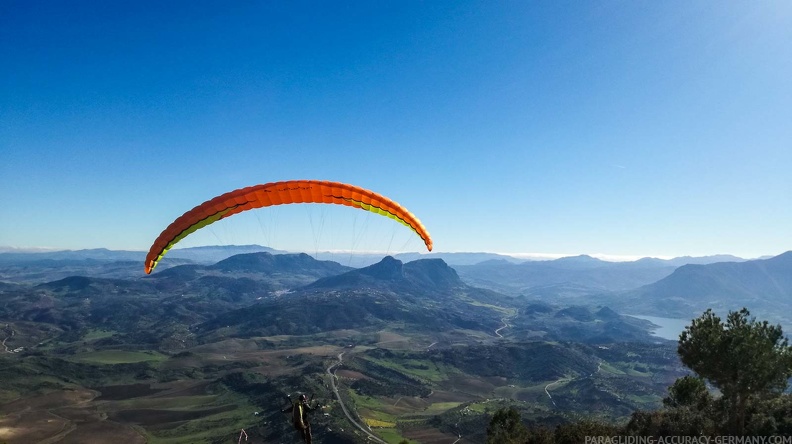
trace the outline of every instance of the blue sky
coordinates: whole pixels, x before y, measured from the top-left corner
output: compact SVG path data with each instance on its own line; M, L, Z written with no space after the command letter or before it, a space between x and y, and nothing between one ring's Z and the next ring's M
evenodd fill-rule
M389 196L417 214L432 234L437 252L485 251L507 253L599 254L612 257L732 254L750 258L792 250L792 5L788 2L643 1L385 2L146 2L54 2L13 0L0 3L0 247L98 248L145 250L172 220L204 200L243 186L289 179L322 179L353 183ZM318 210L268 209L194 233L182 246L224 243L270 244L285 250L324 248L315 239L340 236L338 225L379 224L400 236L407 230L387 219L370 221L343 207L339 213ZM421 241L395 247L390 239L387 249L420 250ZM316 232L327 216L340 224Z

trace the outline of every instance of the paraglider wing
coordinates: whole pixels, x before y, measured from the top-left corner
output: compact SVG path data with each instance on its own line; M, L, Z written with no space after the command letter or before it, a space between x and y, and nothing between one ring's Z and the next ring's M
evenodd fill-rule
M216 197L197 206L172 222L158 237L150 248L145 261L145 272L149 275L164 255L178 242L195 231L219 220L247 210L276 205L299 203L320 203L344 205L365 210L391 218L411 228L424 242L428 250L432 251L432 240L420 220L402 206L388 198L369 190L352 185L336 182L309 180L296 180L263 184L235 190Z

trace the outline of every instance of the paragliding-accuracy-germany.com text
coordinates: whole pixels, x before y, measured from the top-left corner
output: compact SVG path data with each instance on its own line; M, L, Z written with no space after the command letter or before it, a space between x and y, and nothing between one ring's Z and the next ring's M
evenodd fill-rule
M792 444L792 436L667 436L663 437L643 436L586 436L583 444Z

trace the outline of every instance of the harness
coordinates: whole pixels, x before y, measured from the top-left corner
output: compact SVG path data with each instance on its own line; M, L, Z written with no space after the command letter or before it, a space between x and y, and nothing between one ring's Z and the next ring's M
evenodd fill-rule
M303 418L304 408L303 404L298 400L294 405L292 410L293 418L292 418L295 429L301 430L307 428Z

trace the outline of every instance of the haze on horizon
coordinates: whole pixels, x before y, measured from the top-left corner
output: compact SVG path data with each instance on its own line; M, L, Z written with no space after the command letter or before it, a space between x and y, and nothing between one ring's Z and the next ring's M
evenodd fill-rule
M474 2L384 4L358 1L323 6L305 2L220 4L209 2L59 3L41 4L12 0L0 5L0 203L0 246L22 248L147 250L159 233L179 215L209 198L243 186L292 179L319 179L353 183L392 198L418 216L433 236L436 252L495 252L503 254L563 256L585 254L602 258L678 257L729 254L744 258L770 257L792 249L792 45L792 4L780 1L718 5L701 2L484 3ZM345 250L422 251L412 232L389 219L340 211L296 208L237 215L199 231L176 246L258 244L291 251Z
M356 250L276 250L286 253L306 253L322 260L347 260L352 256L392 256L400 254L415 254L428 257L441 256L445 254L458 255L494 255L505 256L520 260L531 261L550 261L558 259L586 256L608 262L632 262L647 258L665 260L675 259L685 257L678 256L637 255L633 256L613 255L597 253L508 253L500 252L470 251L447 252L435 251L430 253L410 251ZM71 251L71 252L84 251L89 252L93 248L83 249L67 249L40 247L18 247L0 246L0 253L47 253ZM748 260L765 259L776 255L767 255L756 257L744 257L728 254L717 254L702 256L687 256L699 258L708 257L723 257L724 262L733 258ZM206 244L197 247L208 247L231 248L237 247L241 245L216 245ZM190 249L192 247L177 247L170 251L177 251L182 248ZM147 252L143 250L123 250L143 253ZM265 245L247 244L251 246L266 247ZM99 251L104 247L98 247Z

